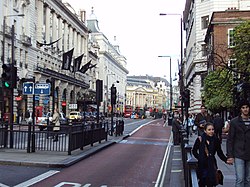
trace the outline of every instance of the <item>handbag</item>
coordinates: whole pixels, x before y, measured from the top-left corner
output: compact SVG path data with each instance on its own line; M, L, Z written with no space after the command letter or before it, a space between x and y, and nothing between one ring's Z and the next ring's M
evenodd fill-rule
M224 177L222 171L218 169L216 171L216 177L215 175L216 179L216 185L220 184L223 185L223 181Z

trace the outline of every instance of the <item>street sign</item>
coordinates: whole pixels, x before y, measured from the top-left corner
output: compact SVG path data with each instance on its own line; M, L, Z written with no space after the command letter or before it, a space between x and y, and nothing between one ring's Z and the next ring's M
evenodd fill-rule
M34 83L32 82L26 82L24 83L23 84L23 94L26 95L34 94Z
M69 109L77 109L77 104L69 104Z
M35 86L34 90L34 94L41 95L50 95L50 83L36 83Z

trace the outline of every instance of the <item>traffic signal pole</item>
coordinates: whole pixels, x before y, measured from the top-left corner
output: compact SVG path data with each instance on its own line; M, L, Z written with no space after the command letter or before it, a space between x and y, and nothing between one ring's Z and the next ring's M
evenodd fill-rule
M12 84L10 88L10 114L9 118L10 126L10 148L13 148L13 137L14 139L13 132L13 114L14 100L13 101L14 94L14 88L12 83L17 80L12 80L14 79L13 74L15 58L14 49L15 49L14 45L15 31L14 25L12 25L11 36L11 47L12 45L11 52L12 61L11 64L11 71L12 69L11 76L11 84Z

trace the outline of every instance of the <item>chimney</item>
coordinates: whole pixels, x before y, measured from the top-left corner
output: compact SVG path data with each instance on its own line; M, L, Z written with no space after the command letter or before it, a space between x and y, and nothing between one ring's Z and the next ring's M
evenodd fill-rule
M86 11L82 9L80 11L80 20L85 23L86 21Z

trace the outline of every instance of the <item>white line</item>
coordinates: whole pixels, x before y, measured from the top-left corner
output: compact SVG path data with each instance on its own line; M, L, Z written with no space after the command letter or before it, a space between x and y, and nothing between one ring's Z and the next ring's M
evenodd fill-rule
M0 187L10 187L4 184L0 183Z
M168 162L171 148L171 143L168 143L168 145L166 149L164 157L162 163L157 179L155 186L156 187L163 187L164 179L165 174L166 176L167 162ZM170 137L169 142L172 142L172 131Z
M182 172L182 170L171 170L171 172L175 173Z
M27 187L32 185L45 179L61 171L51 170L47 172L40 175L29 180L19 184L13 187L25 187L23 186Z
M130 136L136 132L137 131L144 126L149 124L153 122L152 121L148 121L150 122L144 124L140 126L129 134L129 136Z

